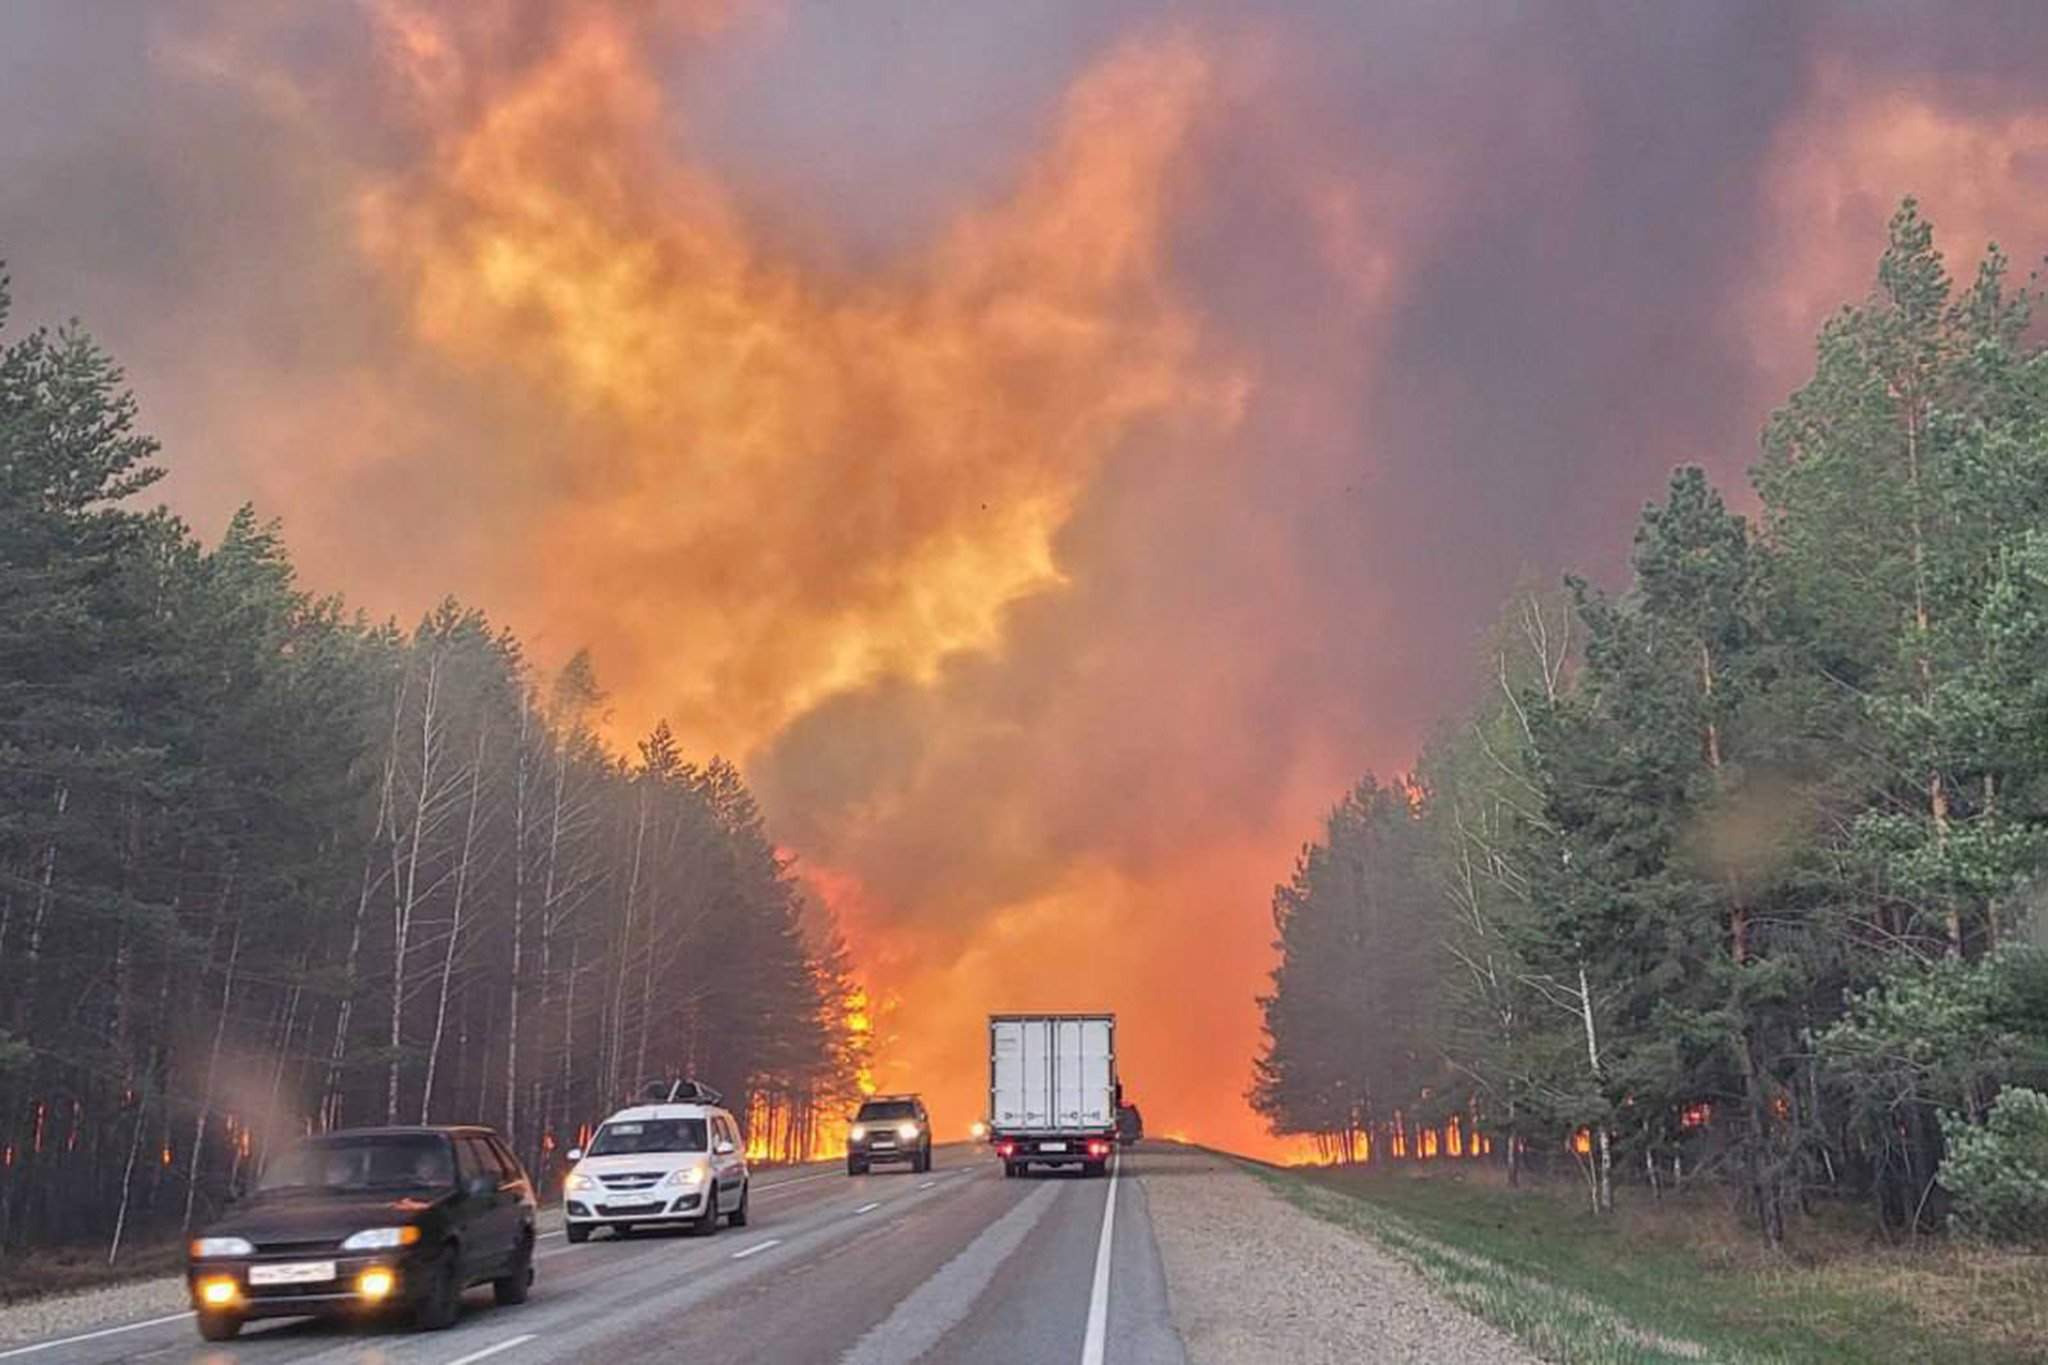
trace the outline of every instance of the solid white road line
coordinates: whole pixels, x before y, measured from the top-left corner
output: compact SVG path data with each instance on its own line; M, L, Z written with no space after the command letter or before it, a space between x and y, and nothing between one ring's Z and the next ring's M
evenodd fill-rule
M745 1259L781 1244L781 1238L771 1238L755 1244L731 1254L731 1259L736 1260Z
M460 1357L447 1365L468 1365L535 1340L537 1334L525 1334Z
M928 1180L921 1183L918 1187L920 1189L928 1189L933 1187L938 1182L935 1180Z
M856 1214L863 1214L875 1210L881 1206L880 1201L875 1201L856 1208L853 1212Z
M1120 1171L1120 1161L1112 1166L1098 1248L1081 1365L1103 1365L1106 1340L1106 1322L1109 1292L1117 1187Z
M54 1348L98 1339L192 1318L194 1314L188 1311L83 1334L0 1351L0 1360L24 1356Z

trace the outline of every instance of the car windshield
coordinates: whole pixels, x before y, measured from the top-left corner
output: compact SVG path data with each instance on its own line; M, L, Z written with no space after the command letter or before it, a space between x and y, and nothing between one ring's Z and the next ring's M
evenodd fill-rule
M915 1104L910 1101L897 1100L893 1101L872 1101L863 1105L857 1116L857 1122L880 1122L916 1118Z
M590 1146L588 1155L601 1156L645 1153L700 1152L707 1150L707 1120L700 1118L613 1121L602 1126Z
M315 1140L296 1146L270 1162L257 1186L257 1193L309 1190L337 1192L438 1190L453 1187L454 1169L450 1146L443 1137L421 1134Z

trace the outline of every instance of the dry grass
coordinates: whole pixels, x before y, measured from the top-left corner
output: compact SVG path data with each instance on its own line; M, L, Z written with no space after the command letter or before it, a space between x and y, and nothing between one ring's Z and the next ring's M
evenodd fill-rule
M1326 1194L1303 1199L1314 1211L1349 1222L1427 1265L1456 1297L1459 1288L1492 1304L1489 1315L1556 1360L1660 1360L1678 1358L1820 1362L2011 1362L2048 1360L2048 1257L1927 1239L1916 1245L1888 1245L1863 1211L1827 1206L1794 1221L1792 1249L1778 1254L1765 1249L1723 1195L1705 1188L1658 1200L1641 1190L1623 1190L1617 1216L1603 1221L1590 1215L1582 1188L1562 1180L1510 1190L1496 1169L1449 1164L1368 1171L1312 1171L1304 1188L1349 1196L1335 1213Z
M108 1266L104 1247L52 1248L10 1252L0 1256L0 1304L71 1293L129 1281L179 1273L185 1265L181 1238L139 1245L124 1253L117 1265Z

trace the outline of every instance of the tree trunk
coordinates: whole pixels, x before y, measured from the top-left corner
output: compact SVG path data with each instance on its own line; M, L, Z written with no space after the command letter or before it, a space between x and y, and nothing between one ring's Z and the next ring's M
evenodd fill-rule
M364 852L364 861L345 965L343 989L337 1012L319 1119L322 1129L339 1127L342 1102L342 1075L356 994L359 987L361 947L370 898L378 879L373 878L371 870L378 842L385 835L394 815L394 788L401 720L407 689L402 674L394 693L392 719L381 779L375 822Z
M394 904L393 974L388 1035L386 1123L397 1123L408 949L413 918L419 902L418 870L438 768L440 739L437 721L441 660L437 651L429 659L421 717L421 750L419 776L404 876L404 892Z
M1783 1245L1783 1227L1778 1175L1770 1158L1768 1102L1750 1038L1746 1029L1738 1028L1732 1040L1743 1076L1746 1120L1749 1131L1748 1153L1746 1163L1752 1201L1759 1220L1759 1229L1767 1245L1775 1251Z
M507 1032L503 1134L516 1149L520 1025L524 963L523 959L526 904L529 766L531 753L530 722L531 713L530 696L522 689L514 777L513 892L511 912L512 934Z
M622 1083L623 1047L623 1004L629 952L635 920L635 913L648 811L646 789L643 785L623 921L618 940L611 1006L608 1077L610 1087L615 1093ZM642 778L643 784L652 779Z
M198 1116L195 1121L191 1150L188 1155L187 1187L181 1228L190 1232L204 1142L210 1118L215 1082L237 971L242 928L238 920L232 935L230 952L225 969L221 1000L209 1053ZM231 867L229 888L223 892L224 909L232 893L233 872Z
M132 1198L134 1173L147 1121L148 1105L148 1091L144 1089L138 1091L135 1123L124 1166L120 1198L107 1256L107 1263L111 1268L116 1262L122 1242Z
M462 931L467 889L470 878L480 797L481 780L488 736L488 725L479 724L477 747L470 775L470 792L463 839L458 863L451 921L439 986L435 1022L422 1091L420 1124L429 1122L441 1047L444 1037L453 966L457 956Z

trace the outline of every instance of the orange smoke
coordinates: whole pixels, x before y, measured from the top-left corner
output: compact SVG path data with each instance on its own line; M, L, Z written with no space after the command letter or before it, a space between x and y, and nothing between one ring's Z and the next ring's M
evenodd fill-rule
M1373 520L1413 519L1401 479L1380 483L1384 414L1364 412L1390 331L1428 310L1411 291L1438 226L1493 175L1494 137L1406 145L1397 129L1319 142L1313 30L1266 50L1277 89L1241 100L1245 36L1139 28L1074 78L997 194L946 219L923 246L883 265L822 265L760 222L668 98L748 16L733 4L375 0L373 101L350 79L336 101L253 32L300 8L231 6L219 40L177 43L170 58L297 129L296 168L339 202L312 219L354 271L337 286L379 347L359 368L257 364L232 315L200 319L221 393L196 399L220 445L275 453L216 492L283 510L312 579L408 614L448 587L506 614L544 665L591 646L621 742L666 715L690 750L739 757L816 897L841 919L871 997L857 1013L876 1058L867 1084L928 1092L943 1132L960 1133L980 1113L987 1011L1046 1008L1117 1010L1125 1078L1152 1131L1306 1160L1314 1145L1272 1141L1243 1103L1270 953L1269 893L1320 812L1368 763L1394 769L1426 722L1394 683L1431 596L1367 563L1319 563ZM1824 311L1863 287L1885 211L1917 189L1949 242L2042 215L1999 169L2044 151L2039 116L1979 117L1830 68L1772 156L1757 292L1738 309L1759 417L1793 385ZM1289 345L1259 355L1175 263L1212 143L1223 125L1261 174L1217 197L1260 208L1212 253L1294 255L1315 281L1274 308ZM1585 139L1573 82L1539 62L1506 74L1518 120L1564 148ZM1486 1152L1484 1134L1453 1126L1442 1145ZM272 376L267 403L244 393L243 370ZM1445 553L1464 555L1466 524L1445 520ZM1394 1155L1440 1139L1397 1130ZM1477 451L1443 450L1444 465L1478 468ZM1286 509L1243 505L1281 487Z
M1757 289L1741 311L1759 368L1758 409L1774 404L1810 371L1813 336L1834 309L1861 297L1870 289L1877 229L1905 195L1917 196L1953 275L1966 284L1989 242L1998 241L2012 253L2015 279L2032 274L2048 236L2048 206L2040 168L2048 165L2048 114L2037 108L1997 111L1970 107L1969 93L1901 78L1880 82L1836 58L1822 57L1815 66L1805 107L1778 132L1763 191L1766 213Z
M1247 382L1207 344L1166 270L1166 235L1217 74L1192 35L1160 33L1115 49L1073 83L1007 199L955 218L921 259L877 274L832 273L767 248L716 176L675 150L650 52L703 37L609 7L569 7L542 51L508 66L488 8L452 22L438 9L389 3L379 10L386 62L421 130L419 159L359 193L359 246L395 284L416 342L470 371L511 376L573 416L585 445L511 553L541 566L527 610L557 639L589 640L614 690L622 732L667 714L693 746L750 754L826 701L884 680L930 686L953 659L1003 652L1006 611L1067 584L1055 544L1084 490L1141 425L1172 422L1210 442L1235 421ZM1292 812L1272 830L1185 857L1181 874L1143 878L1101 862L1048 873L1051 887L940 946L852 871L802 863L818 896L838 911L877 998L859 1021L873 1031L878 1085L931 1092L948 1127L963 1130L981 1112L982 1016L992 1009L1118 1009L1133 1099L1206 1139L1281 1154L1238 1100L1255 1042L1252 1002L1266 968L1272 852L1293 842ZM1329 232L1342 237L1361 292L1375 269L1356 212L1333 197ZM832 813L852 844L874 810ZM1206 998L1195 1009L1168 1003L1191 986Z
M594 644L630 725L667 714L692 745L745 753L823 698L886 676L926 682L949 655L999 647L1004 608L1062 582L1052 543L1084 485L1137 421L1166 411L1228 419L1235 381L1198 357L1196 328L1165 282L1161 248L1179 160L1211 79L1208 59L1184 36L1123 48L1070 90L1049 140L1005 204L960 217L916 266L879 278L836 276L779 259L753 240L722 184L668 148L661 87L649 61L660 27L614 6L573 9L544 53L510 72L486 64L491 45L425 8L384 7L389 49L427 133L420 163L362 194L361 245L401 285L418 339L466 366L513 373L574 411L587 442L517 553L544 562L539 612Z

